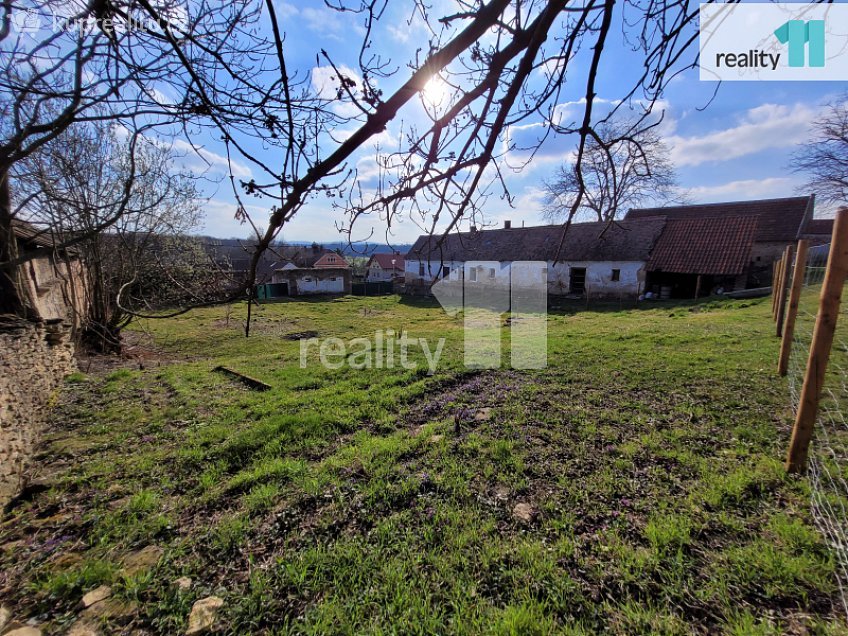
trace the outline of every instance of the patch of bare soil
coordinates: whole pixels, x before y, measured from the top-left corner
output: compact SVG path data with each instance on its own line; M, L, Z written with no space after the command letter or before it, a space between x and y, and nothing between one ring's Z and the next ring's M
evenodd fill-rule
M460 425L488 420L491 416L492 410L505 403L511 395L527 383L528 378L517 373L504 371L486 371L460 375L447 381L436 384L426 394L410 405L403 417L405 424L417 435L427 422L449 419L457 420Z
M76 357L79 370L85 374L98 376L122 369L136 369L155 368L179 359L175 354L167 352L156 344L151 334L137 331L124 331L121 336L122 350L120 354L99 354L79 350Z

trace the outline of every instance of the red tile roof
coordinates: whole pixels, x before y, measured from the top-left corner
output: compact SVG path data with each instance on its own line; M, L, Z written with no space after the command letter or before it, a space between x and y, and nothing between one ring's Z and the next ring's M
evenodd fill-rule
M394 269L403 270L405 267L405 259L403 255L398 253L375 253L371 255L368 264L369 268L374 261L384 270L390 270ZM394 265L391 261L395 261Z
M743 273L749 263L751 250L758 228L758 217L750 215L735 217L668 219L664 229L655 245L647 266L648 271L659 271L673 273L710 274L717 275L737 275Z
M639 209L633 209L628 212L625 218L629 220L660 216L670 219L694 219L703 218L753 216L759 220L754 240L758 242L792 242L797 240L809 206L813 200L811 196L798 197L677 206Z

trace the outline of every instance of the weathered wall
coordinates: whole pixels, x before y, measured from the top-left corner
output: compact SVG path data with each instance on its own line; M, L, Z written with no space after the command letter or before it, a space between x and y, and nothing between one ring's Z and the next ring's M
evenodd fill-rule
M0 315L0 506L5 505L22 485L27 464L56 393L65 376L74 370L73 346L67 324L59 322L35 323Z
M555 264L548 260L547 265L548 293L552 295L565 295L570 293L570 267L586 268L586 288L592 297L608 297L613 298L626 297L635 297L644 290L645 276L645 263L632 261L562 261ZM446 261L442 263L412 260L406 260L406 289L410 294L422 289L431 284L443 267L449 267L450 277L454 278L457 272L464 269L465 263L458 261ZM483 277L490 276L488 269L493 269L495 279L500 280L510 275L509 262L491 263L487 262L479 275ZM612 280L613 269L619 270L619 281ZM421 265L425 267L421 275Z
M290 269L284 268L276 271L271 279L272 283L288 283L290 296L318 294L351 294L351 271L347 268L326 268L298 268Z
M586 275L585 284L587 293L594 298L602 297L611 298L634 298L644 291L644 286L646 275L644 262L628 261L566 261L555 264L549 261L548 286L551 295L563 295L571 293L570 284L570 268L586 268ZM615 268L619 271L619 281L612 280L612 273Z
M34 304L33 308L42 320L65 320L79 325L81 317L86 313L87 305L85 279L85 271L79 259L74 258L66 261L55 255L41 251L39 256L32 258L23 265L24 282L28 288L28 296Z

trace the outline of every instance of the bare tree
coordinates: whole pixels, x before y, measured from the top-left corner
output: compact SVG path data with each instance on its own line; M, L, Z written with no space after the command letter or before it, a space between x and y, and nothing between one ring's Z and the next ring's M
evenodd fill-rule
M152 103L146 121L178 120L185 135L206 134L211 127L224 142L230 157L251 165L253 179L230 179L239 204L237 215L253 230L252 265L241 289L252 290L258 261L291 219L317 196L329 197L339 209L339 227L351 237L361 218L374 214L390 229L400 217L410 218L428 232L449 231L478 214L490 195L513 201L504 179L505 170L517 170L551 134L569 134L578 137L576 164L582 164L589 142L604 143L597 130L621 108L637 107L636 124L649 115L670 78L695 64L695 54L687 55L696 39L697 5L684 0L592 0L574 5L565 0L457 0L449 14L438 14L422 0L409 0L410 17L424 24L430 34L427 47L405 60L389 61L373 50L373 41L385 33L388 0L327 0L326 7L358 20L362 35L357 45L347 38L343 59L358 59L353 70L325 50L319 52L320 64L332 69L331 85L317 88L311 68L293 68L287 56L286 25L273 0L245 0L214 7L203 2L186 9L188 28L176 27L168 9L148 0L130 0L125 4L108 4L109 12L124 17L135 11L162 28L160 32L135 31L101 39L109 54L100 60L111 72L95 76L118 79L102 86L113 99L126 87ZM620 105L612 113L598 114L596 107L601 63L610 35L625 25L636 75L618 94L604 96ZM355 164L370 143L385 133L397 140L396 149L377 151L378 175L369 181L360 175ZM513 128L531 123L544 131L530 148L518 148L509 134ZM570 95L583 94L581 111L573 120L563 119L559 107L567 83ZM266 219L253 219L241 198L257 197L269 211ZM149 96L162 87L185 97L168 105ZM144 106L130 107L122 98L110 107L137 119ZM26 81L9 89L17 101L34 92ZM0 168L26 145L16 140L13 152L0 150ZM581 179L570 215L576 213L587 187ZM76 106L60 121L85 119L87 112ZM574 64L581 66L580 80L566 79ZM439 85L443 99L434 100L428 86Z
M674 167L668 156L668 149L654 128L632 130L630 126L608 122L598 127L598 139L592 138L586 146L581 164L567 163L559 167L554 177L544 183L546 198L545 215L552 221L569 220L576 203L579 215L598 221L611 221L619 217L631 207L681 200Z
M791 166L794 171L806 175L808 179L803 187L804 192L814 191L819 201L845 205L848 200L848 93L828 106L824 113L812 124L813 138L795 153Z
M118 293L126 284L132 287L134 306L148 309L180 302L197 301L208 289L206 278L197 286L188 275L193 266L203 271L212 269L210 258L182 235L197 226L199 197L193 175L178 167L180 157L170 147L142 137L132 137L103 120L82 124L78 123L15 165L12 173L17 183L15 212L50 232L55 243L74 246L85 267L81 287L85 290L87 313L81 317L83 341L99 351L114 351L120 349L120 332L133 315L118 305ZM198 293L191 297L192 287L198 287Z
M191 76L183 69L216 69L219 76L248 77L254 62L264 54L260 42L256 42L255 57L245 61L245 52L229 47L241 30L249 30L257 18L255 2L235 2L220 6L199 2L189 7L179 0L124 1L8 0L0 8L0 312L26 313L26 299L22 298L24 288L20 283L20 257L12 231L13 168L75 124L102 121L119 122L132 130L159 128L171 133L191 124L202 126L209 115L207 107L200 105L191 86ZM168 98L162 90L170 86L179 98Z

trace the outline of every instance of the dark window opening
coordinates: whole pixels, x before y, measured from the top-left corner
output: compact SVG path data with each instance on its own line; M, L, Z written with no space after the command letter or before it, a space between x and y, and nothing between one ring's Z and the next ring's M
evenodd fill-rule
M443 278L448 278L448 277L450 273L450 267L448 266L443 266L442 275Z
M571 293L577 293L581 294L585 292L586 268L578 268L572 267L569 272L570 280L569 288Z
M420 263L419 266L419 276L422 277L425 275L425 267L423 263Z
M616 282L620 281L620 269L612 269L611 278L611 282Z

